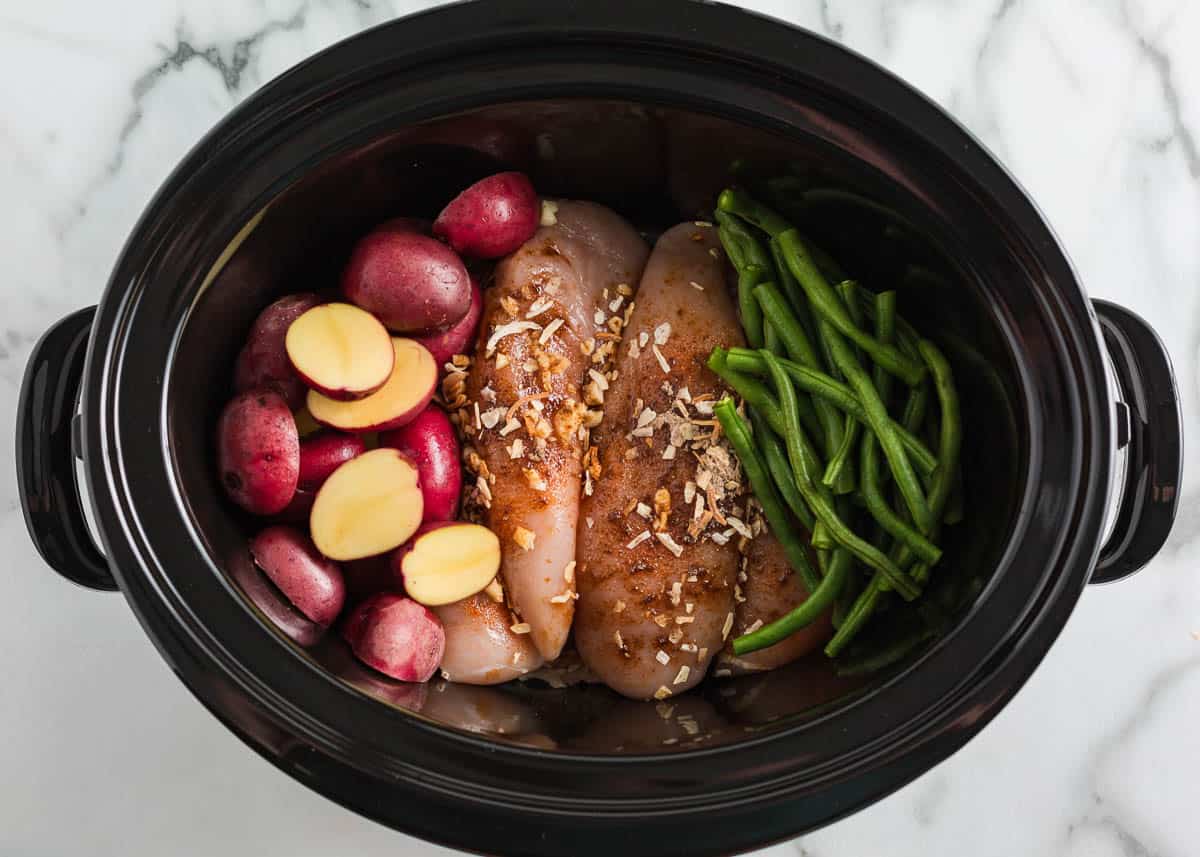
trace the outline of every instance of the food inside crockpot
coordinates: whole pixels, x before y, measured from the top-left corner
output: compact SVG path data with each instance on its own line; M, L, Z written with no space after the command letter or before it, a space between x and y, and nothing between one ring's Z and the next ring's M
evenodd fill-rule
M923 593L942 560L944 528L961 519L960 422L952 369L927 330L913 328L889 283L856 282L791 219L830 199L855 204L854 195L811 188L793 177L760 179L720 193L713 222L685 222L663 231L652 246L617 213L594 202L540 198L526 176L508 171L469 185L432 224L399 216L376 227L353 248L340 279L345 303L327 303L308 293L274 302L256 321L238 364L235 391L218 425L220 479L231 499L247 511L278 522L249 543L257 565L298 610L323 627L341 615L342 634L360 661L395 679L488 685L569 670L634 699L666 699L713 678L770 670L822 651L847 674L876 669L902 658L944 624L940 605Z
M498 537L489 529L475 523L441 521L424 525L394 556L394 571L405 592L416 601L427 606L440 606L461 601L483 591L498 574L501 556Z
M354 560L383 553L402 545L421 526L423 502L418 480L418 469L412 461L396 449L380 448L363 454L341 465L324 483L316 494L310 520L312 538L323 555L336 560Z
M463 262L455 252L440 242L415 230L414 221L390 221L366 236L355 246L341 279L341 289L349 302L373 314L391 330L402 333L429 331L456 323L467 313L471 302L470 280Z
M473 345L483 306L483 292L476 278L470 277L471 296L469 308L463 317L452 324L428 333L412 337L429 351L439 367L452 360L455 355L468 353Z
M295 607L309 619L323 627L331 626L341 612L345 596L345 586L341 571L337 564L321 555L309 537L297 528L283 525L275 525L260 531L250 543L250 550L255 562Z
M364 398L348 401L333 399L314 389L309 391L306 401L308 412L317 423L339 430L357 433L384 431L402 426L420 414L431 400L437 385L438 369L427 349L411 339L395 338L390 341L394 356L391 372L387 380L378 390Z
M415 418L403 427L380 434L379 445L399 450L409 458L417 468L424 503L423 522L454 521L458 513L462 488L461 452L455 429L442 407L431 403Z
M477 258L494 259L515 251L533 235L539 224L540 206L537 194L528 178L520 172L506 172L493 175L476 182L463 191L444 208L433 224L433 234L445 240L455 251Z
M287 330L285 345L290 360L297 373L307 386L332 399L349 401L363 398L379 390L391 375L395 361L395 354L388 331L373 315L353 305L342 303L327 303L310 309L294 320Z

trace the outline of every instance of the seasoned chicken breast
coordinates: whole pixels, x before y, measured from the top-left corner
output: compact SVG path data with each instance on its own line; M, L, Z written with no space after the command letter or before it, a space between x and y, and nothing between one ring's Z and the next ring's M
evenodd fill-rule
M599 450L598 477L593 493L583 499L577 570L579 590L575 638L582 659L607 685L628 697L664 699L698 684L731 631L734 621L734 591L739 561L738 532L749 534L742 481L736 459L720 438L711 405L726 392L719 380L705 364L712 347L742 344L742 334L725 281L725 266L714 227L687 223L668 230L657 243L643 276L616 368L604 398L605 418L592 438Z
M497 265L493 286L487 289L478 345L468 372L448 377L445 392L471 445L464 454L477 479L467 503L500 538L502 554L501 576L508 602L517 617L516 632L527 633L545 661L555 659L569 635L574 612L576 536L583 472L583 456L600 413L588 411L585 386L592 384L591 371L604 378L649 250L631 226L607 208L590 203L562 201L551 207L553 223L542 226L531 240Z

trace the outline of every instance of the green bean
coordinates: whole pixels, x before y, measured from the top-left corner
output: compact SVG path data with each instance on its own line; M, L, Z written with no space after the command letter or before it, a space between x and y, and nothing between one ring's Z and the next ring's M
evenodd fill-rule
M838 408L848 413L861 423L867 423L866 413L854 390L845 384L823 373L784 359L779 358L782 366L798 387L815 396L829 401ZM922 440L916 436L915 432L889 419L890 427L894 430L910 455L912 464L923 474L930 474L938 467L938 461ZM731 370L746 376L764 377L767 373L766 365L757 352L742 348L732 348L727 353L728 364Z
M815 312L835 329L864 350L876 363L912 386L919 382L925 371L925 367L902 353L894 346L881 343L856 325L837 295L817 268L810 252L795 230L787 230L777 235L790 270L805 291Z
M814 519L811 511L804 503L797 488L784 452L778 438L756 408L749 408L750 416L756 444L762 456L767 469L785 503L793 514L810 533L814 526Z
M756 378L730 368L727 361L728 355L724 349L714 348L708 362L709 368L722 379L749 404L762 410L771 422L772 428L782 424L777 403L768 389ZM821 428L811 402L803 402L801 406L800 416L803 426L813 433L814 437L821 438Z
M897 297L896 292L891 290L879 293L875 297L875 305L876 311L874 321L875 335L883 343L890 344L894 341L896 328L897 314L896 309ZM886 409L891 398L892 376L876 364L873 369L872 378L880 397Z
M752 489L762 508L771 532L783 548L793 569L798 573L811 598L819 590L821 579L811 565L806 547L789 523L786 510L762 461L757 454L748 426L737 413L732 398L725 397L714 408L714 413L739 459Z
M758 237L743 220L727 212L716 210L714 217L719 225L718 236L731 260L737 269L753 264L768 270L773 266L772 258L763 247ZM730 250L731 243L735 250Z
M853 477L852 470L847 469L853 452L858 443L861 424L847 413L842 431L842 441L838 448L830 458L822 478L824 484L834 489L836 493L848 493L854 490L857 481ZM839 491L839 487L843 487L848 484L849 488Z
M872 517L893 537L909 546L918 557L932 564L938 562L942 553L940 549L921 533L906 524L892 509L883 496L879 483L879 445L875 436L867 435L860 449L860 476L861 494Z
M793 227L787 220L740 189L729 188L722 191L717 200L717 209L734 214L765 232L772 237Z
M710 355L707 366L720 377L752 407L760 411L773 431L781 437L786 437L786 430L778 402L767 387L757 379L729 369L727 365L727 351L718 347ZM805 451L808 466L817 472L821 467L820 461L807 436L802 433L802 445ZM808 427L805 417L805 412L802 408L800 414L802 423ZM812 412L811 403L808 414L815 425L816 419Z
M920 532L930 532L934 518L912 465L897 434L892 428L886 409L871 379L861 367L848 344L830 324L824 323L823 331L829 340L834 356L860 400L869 423L885 454L894 479Z
M803 432L798 419L795 392L787 375L781 367L777 358L767 352L762 352L775 387L787 431L784 439L798 488L817 520L825 525L833 539L866 565L885 574L898 592L916 593L916 587L887 556L854 533L837 514L829 497L823 494L813 479L815 471L811 470L803 448Z
M917 432L923 424L928 404L929 392L928 384L924 382L910 389L908 398L905 404L901 420L902 427L906 430L913 433Z
M876 573L855 600L842 623L824 649L825 655L836 658L845 647L862 629L873 613L883 592L882 586L883 575Z
M929 505L935 521L939 523L945 512L959 466L961 450L961 417L958 398L949 364L937 346L927 340L921 340L919 344L920 353L927 364L934 379L934 387L938 397L941 414L938 445L940 462L938 470L934 474L929 497ZM927 580L931 570L930 563L922 562L912 569L913 579L922 582ZM901 555L900 562L910 559L905 555Z
M778 335L774 327L769 320L763 319L763 347L770 351L778 356L782 356L784 352L783 344Z
M733 644L734 653L739 656L766 648L779 642L820 618L841 593L854 561L847 551L835 552L827 574L806 600L783 616L749 634L745 634L734 639Z
M914 327L902 316L897 315L895 320L896 328L895 344L900 352L915 362L923 363L920 356L917 345L921 337ZM859 305L868 321L874 323L876 319L876 308L874 299L863 290L859 290Z
M950 366L943 354L933 343L922 339L919 345L920 352L932 374L941 412L939 443L939 467L935 473L928 503L935 519L940 519L944 512L959 464L962 436L959 403Z
M769 240L769 250L773 261L777 281L797 319L804 329L807 338L810 342L815 336L815 324L809 306L807 297L789 269L783 256L781 246L775 238ZM807 364L819 369L827 368L819 364Z
M789 307L788 302L779 288L773 283L763 283L754 287L753 294L763 316L769 319L776 328L789 357L797 363L816 369L820 367L815 349L807 333Z
M767 269L754 264L748 264L739 271L737 282L737 298L741 322L747 341L753 348L761 348L764 342L763 317L761 309L753 294L755 287L767 277Z
M716 347L711 353L707 363L711 371L723 380L751 407L758 411L773 431L782 437L786 432L783 415L778 402L768 388L757 379L731 369L727 365L727 353L724 348Z
M763 315L771 320L792 360L815 368L819 366L812 344L802 326L790 309L782 293L774 283L766 283L754 288L754 296L760 305ZM826 457L832 457L842 445L844 430L842 417L833 406L823 400L816 400L810 403L822 428L820 435L824 442ZM853 480L840 480L834 488L835 493L847 493L854 489Z
M811 537L810 542L814 549L825 551L833 550L836 544L831 535L827 527L823 521L817 520L811 532Z

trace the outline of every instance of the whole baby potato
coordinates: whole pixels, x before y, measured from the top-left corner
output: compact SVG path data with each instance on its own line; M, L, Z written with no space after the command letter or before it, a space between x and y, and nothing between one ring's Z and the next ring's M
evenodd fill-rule
M389 329L402 333L435 329L455 324L466 315L471 305L471 284L466 268L455 252L435 239L412 230L385 224L360 240L353 250L341 278L341 289L348 301L373 314Z

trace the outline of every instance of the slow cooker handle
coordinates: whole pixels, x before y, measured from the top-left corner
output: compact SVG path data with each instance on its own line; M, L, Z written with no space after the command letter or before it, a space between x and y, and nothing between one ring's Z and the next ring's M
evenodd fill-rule
M27 529L40 555L61 576L88 588L110 591L118 589L105 558L95 545L89 531L76 478L72 430L95 306L74 312L51 327L34 347L26 368L20 392L16 436L16 452L19 493Z
M1125 308L1105 301L1094 300L1100 327L1129 412L1128 471L1113 532L1103 547L1090 583L1105 583L1122 579L1146 565L1164 545L1175 519L1182 473L1183 447L1182 419L1178 392L1170 358L1161 340L1145 320Z

